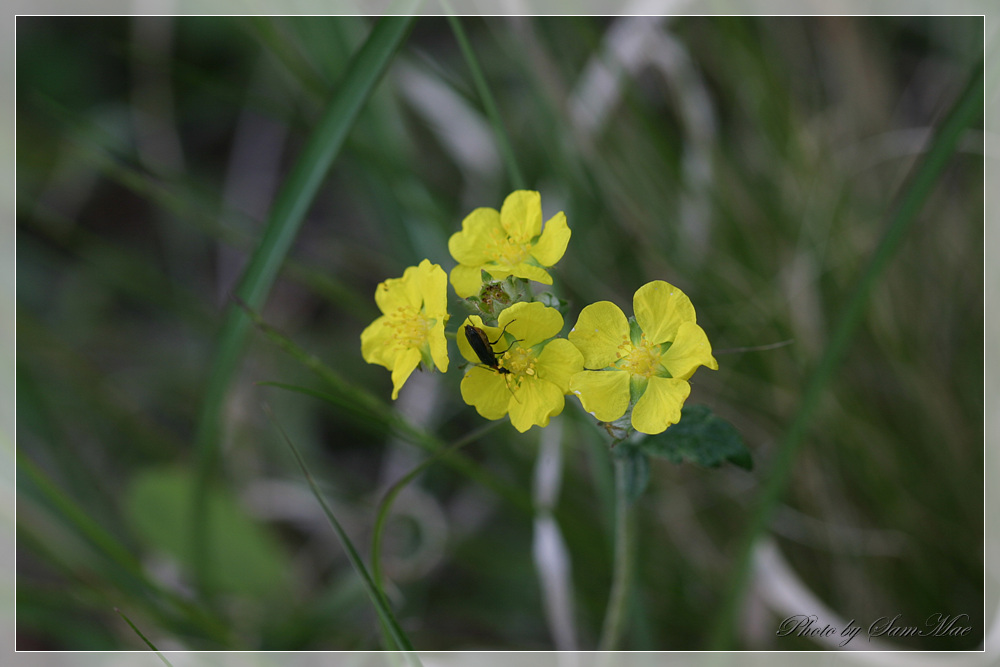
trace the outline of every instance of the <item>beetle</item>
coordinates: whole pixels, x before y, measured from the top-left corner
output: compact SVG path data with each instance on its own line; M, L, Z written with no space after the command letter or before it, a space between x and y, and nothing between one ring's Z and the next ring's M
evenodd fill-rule
M500 366L497 357L498 353L493 350L492 345L500 341L508 325L516 320L512 320L506 324L498 337L495 341L490 341L486 333L481 329L471 324L466 324L464 330L468 343L482 364L503 376L511 376L511 371L504 367ZM517 402L521 403L510 385L509 380L505 380L508 390Z
M496 352L492 349L492 345L500 341L508 325L516 320L512 320L506 324L499 337L494 341L490 341L486 333L481 329L471 324L465 325L464 331L468 342L473 351L479 359L482 364L492 369L502 375L510 374L510 370L499 365Z

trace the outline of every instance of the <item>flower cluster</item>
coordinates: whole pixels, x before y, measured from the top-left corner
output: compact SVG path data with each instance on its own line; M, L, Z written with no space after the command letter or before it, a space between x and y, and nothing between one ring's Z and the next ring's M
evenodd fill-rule
M475 313L467 316L455 334L459 350L468 365L461 383L461 398L484 418L495 420L508 416L518 432L545 425L563 410L566 395L577 395L584 409L601 422L622 424L641 433L658 434L680 419L680 410L690 391L689 379L698 367L719 368L705 332L696 322L694 306L680 289L657 279L636 290L630 319L614 304L604 300L584 307L566 339L559 336L564 326L561 302L550 293L534 294L530 281L551 286L553 277L547 271L563 257L572 233L561 211L544 223L539 192L517 190L506 198L500 210L478 207L463 220L462 229L451 237L447 246L457 264L449 275L454 290ZM424 259L417 267L409 267L401 278L384 281L376 289L376 301L383 315L361 333L362 353L366 361L392 370L393 398L419 363L447 372L448 360L444 326L449 317L446 305L446 277L441 267Z

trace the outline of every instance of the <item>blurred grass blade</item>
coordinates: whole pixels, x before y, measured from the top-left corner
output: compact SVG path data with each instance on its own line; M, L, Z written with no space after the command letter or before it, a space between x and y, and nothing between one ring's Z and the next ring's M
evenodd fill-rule
M522 189L526 188L526 182L518 165L510 139L501 119L497 105L479 65L478 60L469 42L458 17L451 15L451 9L447 2L442 2L442 6L448 14L447 18L453 32L472 75L475 86L494 131L497 143L505 164L511 183L515 189Z
M213 615L205 613L203 609L159 586L147 577L140 562L103 527L85 512L69 497L33 462L20 449L16 449L16 465L20 476L19 485L25 484L25 480L34 485L41 495L70 527L81 535L102 554L118 567L122 575L116 583L120 590L133 592L137 599L145 600L150 612L166 625L171 623L171 619L159 603L165 602L182 615L194 626L198 627L213 641L222 646L229 646L229 631Z
M334 393L329 393L281 383L270 382L258 383L265 386L273 386L313 396L345 408L356 414L375 418L379 423L388 425L395 435L432 453L439 453L448 446L433 434L411 424L384 401L362 388L348 382L314 355L303 349L290 339L270 326L251 308L237 299L237 303L243 307L250 320L273 342L326 382ZM444 462L461 473L492 491L518 509L528 514L533 514L533 506L527 493L522 489L506 482L459 454L446 452L442 456Z
M387 17L379 20L365 43L350 64L340 85L276 197L262 238L237 286L235 294L254 309L261 307L298 232L305 215L357 116L412 26L413 17ZM237 367L251 322L237 305L229 304L212 359L195 435L198 476L192 507L194 546L203 553L195 562L204 563L209 559L204 557L206 525L204 512L205 490L212 475L221 432L221 414L230 383ZM197 572L198 585L204 585L203 572Z
M380 590L376 586L352 543L326 502L298 449L275 419L270 409L265 404L265 410L271 420L292 452L315 497L321 506L324 513L345 550L349 560L359 576L374 606L384 630L400 650L410 652L414 650L408 638L399 625ZM410 655L411 661L419 662L415 655Z
M888 226L865 271L858 280L817 367L813 372L803 393L801 403L776 452L740 546L731 580L711 640L711 648L721 650L730 647L738 610L750 576L754 546L767 527L772 514L787 484L797 453L808 430L808 424L847 351L855 330L860 323L872 289L901 243L954 152L964 131L983 112L984 96L984 60L980 59L958 99L934 135L928 149L917 166L890 216Z
M68 497L47 477L43 471L18 448L16 452L16 468L32 483L63 518L100 551L124 571L133 576L143 579L142 567L132 554L101 526L83 511L72 499Z
M534 513L530 500L522 489L504 481L475 462L454 451L446 451L449 447L436 437L412 425L397 413L386 407L384 411L366 412L363 405L358 410L359 403L355 402L353 396L340 392L333 394L299 386L275 382L260 382L260 386L271 386L315 397L352 410L359 414L366 414L389 426L394 435L419 446L429 452L440 456L443 462L472 480L491 490L514 507L530 515ZM498 420L497 425L505 423Z
M385 494L379 506L373 531L372 552L372 561L373 577L377 587L382 591L381 546L385 524L395 500L399 493L426 469L432 464L455 452L462 447L478 439L483 435L500 425L501 421L495 421L486 424L466 435L422 462L391 486Z
M162 662L169 667L174 667L169 661L138 628L127 616L116 607L114 610L130 627L142 640L151 650L155 652Z

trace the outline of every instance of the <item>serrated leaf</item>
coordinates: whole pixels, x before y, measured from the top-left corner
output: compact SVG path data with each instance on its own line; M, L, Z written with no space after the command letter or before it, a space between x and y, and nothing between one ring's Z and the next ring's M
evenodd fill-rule
M707 467L717 467L727 461L747 470L752 469L752 458L739 433L729 422L714 414L706 405L691 405L683 407L681 420L660 434L643 439L638 445L646 454L667 459L675 463L688 461Z
M615 457L624 463L624 484L625 494L629 504L633 503L642 493L648 484L650 476L650 468L647 454L640 449L636 444L628 442L621 442L612 450Z

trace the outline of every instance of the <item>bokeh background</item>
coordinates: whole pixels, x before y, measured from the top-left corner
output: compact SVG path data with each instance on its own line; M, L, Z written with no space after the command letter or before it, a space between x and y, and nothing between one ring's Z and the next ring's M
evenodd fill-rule
M427 456L343 396L336 402L259 384L269 380L329 392L323 380L268 336L254 332L227 403L214 499L230 527L213 538L225 566L212 571L212 599L195 598L184 493L195 471L194 432L222 314L275 196L337 82L374 21L366 18L19 18L17 22L17 247L18 649L143 649L118 607L161 649L352 650L380 647L372 606L263 404L301 450L355 544L367 555L377 504L388 487ZM720 371L696 374L690 401L709 405L738 428L754 455L754 471L654 462L650 487L636 504L638 562L622 649L705 649L727 593L739 541L776 446L914 163L984 50L982 18L524 17L462 20L530 188L540 189L546 217L565 210L574 236L555 274L556 291L571 303L567 330L582 306L605 298L628 308L635 288L652 279L667 279L691 296L720 360ZM740 615L737 647L784 650L825 647L812 639L774 636L781 618L811 612L864 626L886 615L917 626L934 614L969 614L967 637L891 638L895 648L976 649L983 641L983 134L969 131L871 298L855 340L808 431ZM595 648L611 581L612 477L605 441L572 400L554 426L520 435L505 422L482 434L483 419L461 401L456 348L448 375L415 375L391 408L445 443L478 434L462 451L467 466L433 465L403 492L386 535L388 593L413 644L424 650ZM498 206L512 187L456 38L444 18L420 18L349 135L261 314L268 323L365 395L389 404L389 373L362 361L357 336L375 316L374 285L426 257L450 269L446 240L473 207ZM539 558L532 500L553 491L563 546ZM540 492L537 469L542 450L561 464L561 479ZM739 351L790 340L783 348Z

